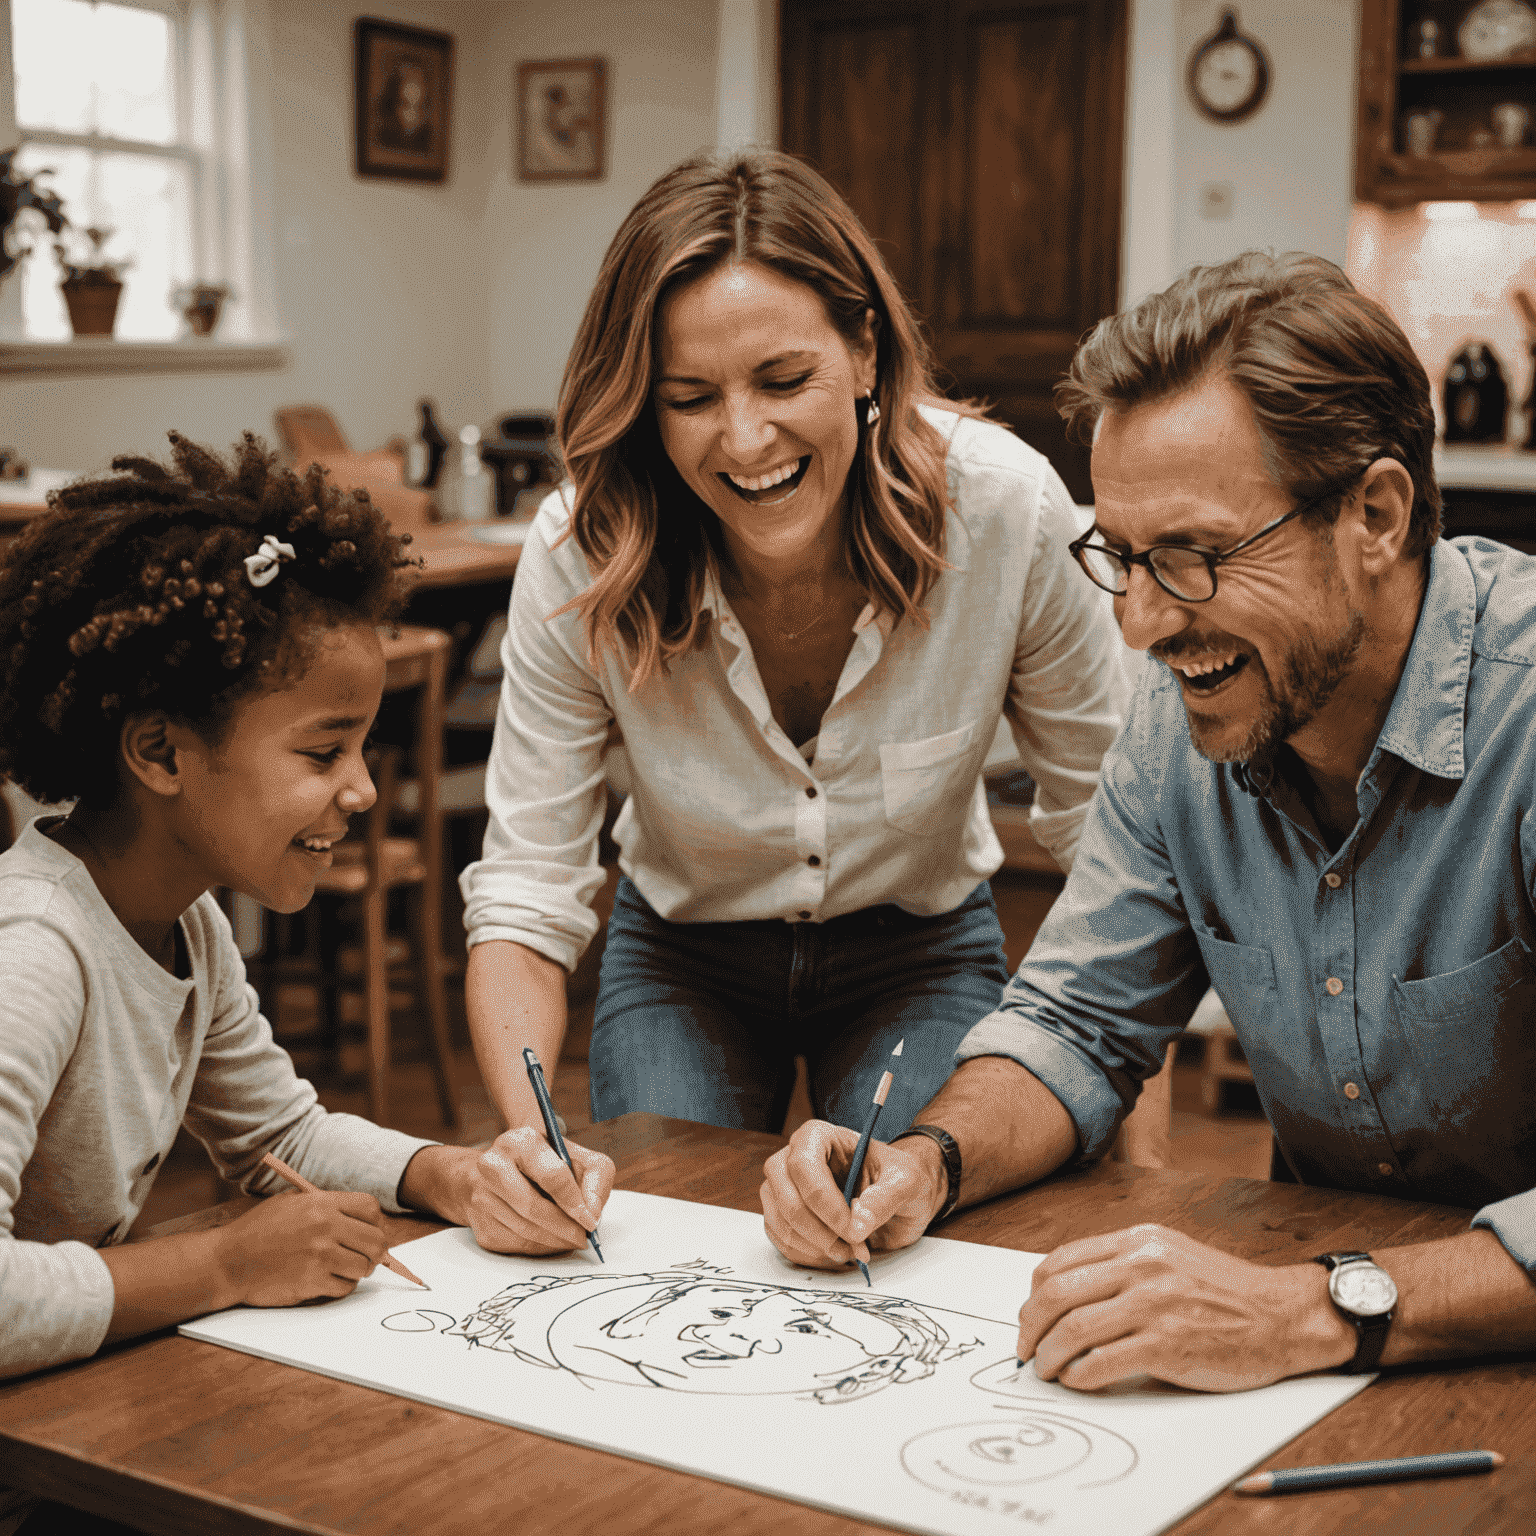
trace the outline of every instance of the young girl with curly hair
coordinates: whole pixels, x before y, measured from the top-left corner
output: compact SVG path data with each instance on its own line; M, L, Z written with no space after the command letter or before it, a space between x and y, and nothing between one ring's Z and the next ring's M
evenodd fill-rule
M224 885L285 913L305 906L351 816L376 798L361 753L382 693L384 662L376 626L399 613L408 558L365 494L343 495L314 467L303 478L281 468L248 433L230 463L172 433L174 467L120 457L111 476L72 485L0 560L0 770L40 802L75 801L67 815L36 818L0 858L0 1377L88 1355L110 1341L236 1304L282 1305L349 1292L384 1255L381 1210L424 1209L471 1227L486 1247L508 1247L496 1154L442 1147L324 1109L272 1037L210 886ZM222 1175L253 1194L283 1187L261 1160L271 1150L329 1193L272 1199L218 1230L123 1244L181 1124L202 1140ZM588 1213L581 1192L551 1151L543 1185L580 1218Z

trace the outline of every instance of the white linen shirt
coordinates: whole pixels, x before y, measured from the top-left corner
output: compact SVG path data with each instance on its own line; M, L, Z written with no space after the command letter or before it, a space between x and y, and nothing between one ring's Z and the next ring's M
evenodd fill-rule
M550 615L588 588L591 573L569 527L569 488L550 494L529 530L510 601L501 696L485 786L489 820L482 858L461 874L470 944L509 938L572 970L598 926L589 904L603 880L596 845L605 807L603 757L615 725L629 753L631 792L615 829L621 868L662 918L679 922L774 920L815 922L887 902L919 916L950 912L1003 862L980 779L1001 715L1037 788L1031 829L1064 868L1069 867L1103 756L1119 731L1128 697L1124 651L1108 597L1089 582L1066 550L1078 529L1070 496L1045 458L999 425L932 408L924 412L949 442L945 569L924 601L928 627L865 607L809 764L774 719L747 637L711 572L703 605L714 616L703 643L631 693L624 661L613 649L591 659L579 614Z

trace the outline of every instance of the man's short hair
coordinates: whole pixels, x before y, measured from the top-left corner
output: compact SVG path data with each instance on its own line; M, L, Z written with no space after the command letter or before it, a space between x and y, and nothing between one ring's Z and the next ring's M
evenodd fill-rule
M1080 347L1055 395L1070 434L1086 442L1105 409L1144 404L1177 394L1220 369L1250 402L1270 477L1298 501L1318 496L1334 485L1344 486L1379 457L1401 461L1413 479L1415 494L1404 558L1420 557L1439 536L1441 502L1431 463L1436 424L1428 378L1403 332L1383 307L1358 292L1338 266L1315 255L1250 251L1218 265L1192 267L1166 290L1099 322ZM1325 526L1335 522L1342 504L1342 493L1309 516Z

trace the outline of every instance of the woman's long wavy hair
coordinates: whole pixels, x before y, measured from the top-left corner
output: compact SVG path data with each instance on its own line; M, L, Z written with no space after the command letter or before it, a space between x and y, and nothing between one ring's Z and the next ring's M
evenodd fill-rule
M943 568L947 491L944 438L917 410L927 402L979 416L977 408L941 400L932 383L928 348L896 282L851 208L814 169L785 153L759 152L688 160L658 180L631 211L609 247L567 363L558 407L557 432L575 493L571 530L594 575L589 587L566 607L582 614L591 655L616 647L628 658L632 690L698 643L716 517L685 483L663 448L652 396L657 316L666 297L727 261L752 261L815 290L836 330L852 348L863 343L869 311L876 315L878 428L863 429L848 485L846 556L849 571L877 607L923 624L922 600Z

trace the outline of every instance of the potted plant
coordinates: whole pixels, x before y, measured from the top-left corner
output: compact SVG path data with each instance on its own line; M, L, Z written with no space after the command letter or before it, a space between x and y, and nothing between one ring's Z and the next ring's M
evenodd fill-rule
M29 210L44 221L51 233L60 234L67 225L60 198L54 193L39 186L36 177L22 177L15 171L14 162L18 147L0 153L0 280L9 274L23 257L30 253L31 246L20 237L20 214ZM50 174L43 170L37 176Z
M111 336L123 285L119 274L131 263L106 255L105 246L114 231L89 226L83 232L88 244L81 244L78 238L55 243L54 250L65 276L61 285L75 336Z

